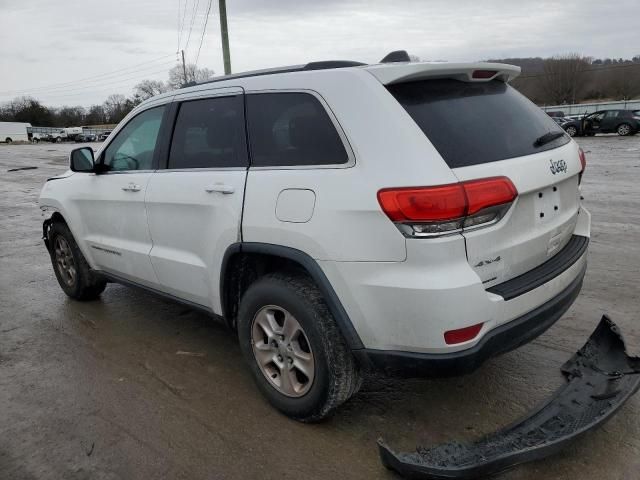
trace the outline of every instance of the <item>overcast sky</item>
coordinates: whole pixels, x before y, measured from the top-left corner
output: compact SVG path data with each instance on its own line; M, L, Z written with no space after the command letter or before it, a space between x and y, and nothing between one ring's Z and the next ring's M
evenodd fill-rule
M326 59L347 59L375 63L391 50L405 49L425 60L472 61L490 58L541 56L575 52L595 57L631 57L640 53L640 0L564 0L560 1L474 0L227 0L232 66L233 72ZM145 78L166 80L168 71L178 59L176 50L185 49L188 63L194 62L199 47L209 0L63 0L0 0L0 103L26 93L50 105L88 105L101 102L111 93L131 94L133 85ZM218 74L223 73L217 0L214 0L198 61L198 66L211 68Z

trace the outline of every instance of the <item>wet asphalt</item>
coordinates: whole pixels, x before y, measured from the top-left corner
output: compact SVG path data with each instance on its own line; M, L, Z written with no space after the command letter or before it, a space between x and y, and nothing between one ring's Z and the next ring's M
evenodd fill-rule
M0 479L187 479L399 478L383 468L378 459L376 440L381 436L393 446L403 450L450 440L470 440L513 421L550 395L563 381L558 367L582 345L605 312L621 327L631 353L640 354L640 287L640 135L627 138L612 136L577 139L587 154L588 165L582 186L586 205L593 215L588 269L581 296L560 321L539 338L521 349L491 360L473 374L458 378L405 380L368 377L362 390L329 421L316 425L304 425L288 419L271 408L254 387L233 334L200 312L112 283L98 301L81 303L67 299L57 284L41 236L42 218L36 202L45 178L66 170L67 154L76 144L0 145ZM504 479L638 479L640 473L640 398L637 394L608 423L555 456L517 468L500 476ZM38 169L7 171L23 167Z

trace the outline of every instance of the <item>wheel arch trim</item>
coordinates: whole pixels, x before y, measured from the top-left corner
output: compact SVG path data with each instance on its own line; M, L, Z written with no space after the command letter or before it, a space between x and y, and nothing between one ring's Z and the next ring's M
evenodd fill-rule
M316 261L309 254L297 249L279 245L257 242L239 242L230 245L226 250L222 261L220 275L220 295L222 315L229 322L229 308L227 294L228 284L227 280L229 276L227 272L230 261L235 255L245 253L253 253L280 257L291 261L301 266L317 285L325 300L347 344L351 350L363 349L364 346L349 316L324 272Z

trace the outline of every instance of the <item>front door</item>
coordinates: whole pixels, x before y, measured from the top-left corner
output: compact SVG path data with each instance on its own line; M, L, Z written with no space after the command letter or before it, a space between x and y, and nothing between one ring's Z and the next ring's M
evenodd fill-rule
M601 123L604 117L605 112L595 112L584 119L585 124L584 128L584 132L593 134L601 132Z
M160 169L153 176L147 189L146 200L149 227L153 243L150 258L161 289L165 292L220 312L219 285L220 267L224 253L229 245L241 240L240 232L245 182L248 164L244 117L244 101L241 89L222 89L204 98L178 102L177 115L166 169Z
M154 159L158 137L165 109L164 105L144 111L132 118L117 134L98 158L97 163L103 163L105 172L97 174L80 174L74 201L84 228L82 235L96 268L135 282L150 285L157 283L149 258L151 243L147 222L144 198L149 181L155 168Z

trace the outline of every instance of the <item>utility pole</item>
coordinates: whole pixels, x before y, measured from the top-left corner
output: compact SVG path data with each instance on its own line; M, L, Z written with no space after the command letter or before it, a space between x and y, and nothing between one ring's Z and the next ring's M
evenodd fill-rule
M188 82L187 77L185 59L184 50L181 51L182 55L182 60L183 70L184 80L183 84L185 84Z
M231 72L230 54L229 50L228 29L227 23L226 4L226 0L219 0L220 25L221 31L222 43L224 66L225 75L229 75Z

